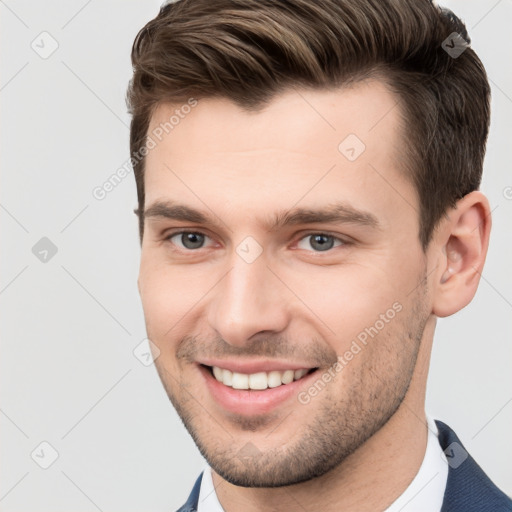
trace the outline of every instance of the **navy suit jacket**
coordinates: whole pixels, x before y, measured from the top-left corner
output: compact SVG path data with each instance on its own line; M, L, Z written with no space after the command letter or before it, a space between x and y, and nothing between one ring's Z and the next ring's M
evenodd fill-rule
M462 444L454 432L445 424L440 421L436 420L439 433L439 441L449 463L448 477L441 512L512 512L512 500L496 487L474 460L465 450ZM187 501L177 512L197 512L199 494L202 477L202 472L197 480Z

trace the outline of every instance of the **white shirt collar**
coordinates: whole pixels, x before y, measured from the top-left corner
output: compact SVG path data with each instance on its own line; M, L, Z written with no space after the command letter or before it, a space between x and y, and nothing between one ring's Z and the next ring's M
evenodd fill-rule
M438 441L438 430L434 420L427 415L428 434L426 452L422 463L414 479L406 489L384 512L439 512L442 506L448 475L448 463L445 455ZM218 509L222 512L222 508Z
M437 512L441 510L448 474L448 464L444 453L438 441L438 430L434 420L427 416L428 434L426 452L422 463L414 479L402 494L383 512ZM218 500L214 487L210 467L206 466L204 470L199 496L197 512L225 512Z

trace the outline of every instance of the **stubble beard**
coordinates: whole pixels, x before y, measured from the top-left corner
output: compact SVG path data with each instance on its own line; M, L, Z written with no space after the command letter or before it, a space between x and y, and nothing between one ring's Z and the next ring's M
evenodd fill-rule
M343 391L335 393L336 379L312 402L316 407L314 416L308 409L309 405L301 405L297 401L296 410L282 423L287 424L292 434L284 445L280 443L275 448L265 449L258 447L258 431L262 431L266 446L272 435L263 430L267 423L271 423L279 413L260 418L232 417L230 434L209 416L208 412L198 404L192 390L172 377L155 361L160 376L168 395L183 423L203 456L216 473L232 484L243 487L268 488L293 485L324 475L335 468L383 427L399 408L408 390L414 371L420 346L428 316L424 303L426 287L420 289L405 318L389 332L381 332L362 351L373 350L373 357L363 371L350 373L350 381L343 381ZM241 444L236 437L240 431L254 431L254 440ZM296 429L291 423L292 419L298 422ZM348 372L350 365L341 371ZM219 432L219 437L215 438L215 432ZM388 356L380 358L383 353Z

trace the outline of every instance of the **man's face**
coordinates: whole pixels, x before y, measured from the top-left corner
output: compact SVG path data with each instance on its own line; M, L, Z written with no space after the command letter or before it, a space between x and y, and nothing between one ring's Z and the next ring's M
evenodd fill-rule
M364 443L394 414L405 396L412 377L425 323L431 312L426 278L426 260L418 238L418 197L400 167L404 150L400 111L395 98L381 83L373 82L338 91L290 91L274 99L263 111L249 114L227 100L203 99L194 108L161 105L152 118L149 135L179 110L179 120L157 145L146 157L146 213L139 283L148 336L160 352L155 363L168 395L205 458L217 473L236 485L266 487L297 483L328 472Z

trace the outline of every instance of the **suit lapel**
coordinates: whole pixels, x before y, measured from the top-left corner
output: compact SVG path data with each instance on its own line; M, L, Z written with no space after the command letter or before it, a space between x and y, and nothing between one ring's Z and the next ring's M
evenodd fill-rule
M447 458L449 466L448 478L441 512L499 512L512 511L512 501L501 491L496 487L466 450L457 436L447 425L440 421L436 420L439 433L439 442Z
M197 512L199 496L201 484L203 473L201 473L197 479L190 494L186 503L182 507L177 510L177 512Z

